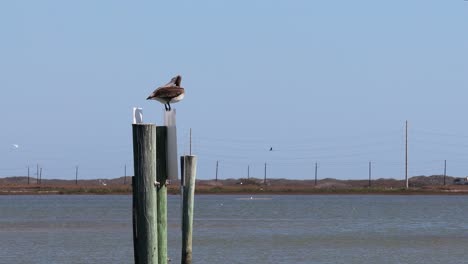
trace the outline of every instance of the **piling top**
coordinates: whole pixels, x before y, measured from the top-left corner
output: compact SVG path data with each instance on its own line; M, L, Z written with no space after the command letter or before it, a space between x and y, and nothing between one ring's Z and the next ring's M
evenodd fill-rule
M135 126L141 126L139 125L144 126L156 126L156 124L154 123L133 123L135 124L131 124Z
M165 111L164 114L164 122L165 126L171 127L175 127L176 125L176 109L171 109L173 110Z

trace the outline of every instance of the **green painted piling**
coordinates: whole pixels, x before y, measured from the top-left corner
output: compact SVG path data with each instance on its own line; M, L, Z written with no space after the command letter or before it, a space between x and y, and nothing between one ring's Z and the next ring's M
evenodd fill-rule
M196 156L185 156L183 162L184 166L183 173L183 198L182 221L182 255L181 264L192 264L192 244L193 222L194 197L196 176L197 158Z
M135 223L134 230L136 230L134 237L136 240L136 247L135 256L136 264L158 264L158 250L157 227L157 215L156 172L156 126L152 124L133 124L133 140L134 170L135 176L134 180L133 191L135 206Z
M157 180L159 184L157 188L157 209L158 249L158 264L167 264L168 260L167 247L167 180L168 176L167 171L167 127L163 126L158 126L156 130L156 143L157 147L156 152L156 170Z

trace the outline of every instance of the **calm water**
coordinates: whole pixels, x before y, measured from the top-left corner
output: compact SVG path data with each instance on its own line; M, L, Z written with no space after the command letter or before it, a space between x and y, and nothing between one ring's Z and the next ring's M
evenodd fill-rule
M373 263L468 263L467 251L468 239L468 196L254 196L252 200L247 196L200 196L196 197L194 236L194 263ZM132 263L133 257L131 213L131 196L0 196L0 263ZM174 263L180 263L180 209L178 196L169 196L169 254Z

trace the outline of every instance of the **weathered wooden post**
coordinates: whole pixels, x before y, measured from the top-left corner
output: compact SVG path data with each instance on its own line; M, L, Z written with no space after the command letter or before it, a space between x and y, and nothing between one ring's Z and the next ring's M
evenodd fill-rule
M183 198L182 221L182 255L181 264L192 264L192 245L193 223L193 217L194 197L196 176L197 158L196 156L183 156L183 172L182 176L183 180L183 193L182 200Z
M158 182L157 193L157 211L158 248L158 264L167 264L168 260L167 249L168 251L167 244L167 185L168 181L167 164L167 126L160 126L156 128L156 143L157 147L156 152L156 177Z
M135 256L136 264L158 264L157 212L156 177L156 126L153 124L147 124L137 123L133 125L133 141L134 163L133 197L135 202L134 229L135 231L134 238L136 245Z
M131 180L132 188L132 218L133 236L134 256L134 262L135 264L139 263L138 258L138 253L137 255L138 248L137 229L137 192L133 190L135 190L136 183L135 182L135 176L132 176Z

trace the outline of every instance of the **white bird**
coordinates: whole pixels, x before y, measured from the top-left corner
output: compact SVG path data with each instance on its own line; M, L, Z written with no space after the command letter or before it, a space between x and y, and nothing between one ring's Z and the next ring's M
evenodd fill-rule
M19 145L17 144L12 144L12 145L14 149L18 149L19 147Z

